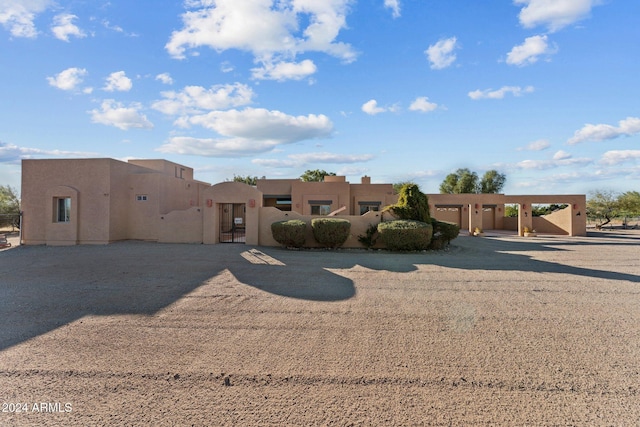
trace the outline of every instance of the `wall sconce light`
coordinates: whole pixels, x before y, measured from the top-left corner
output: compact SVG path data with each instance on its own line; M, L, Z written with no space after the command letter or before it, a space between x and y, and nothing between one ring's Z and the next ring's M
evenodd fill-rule
M526 210L526 206L528 205L524 204L522 206L523 210Z
M580 211L575 215L577 216L581 216L581 212Z
M524 216L527 217L528 217L528 213L526 212L524 212Z

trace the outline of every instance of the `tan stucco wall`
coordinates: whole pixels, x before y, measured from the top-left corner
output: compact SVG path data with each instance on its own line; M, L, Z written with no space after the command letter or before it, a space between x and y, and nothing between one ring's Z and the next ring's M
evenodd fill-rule
M165 243L203 243L203 208L199 207L194 207L189 209L180 211L174 211L160 216L158 231L158 241Z
M49 244L103 243L109 242L110 204L110 164L115 160L107 159L60 159L52 160L45 159L41 160L22 160L22 209L24 213L22 235L24 244L43 244L50 240ZM53 213L53 198L66 196L64 188L72 189L72 220L66 224L54 224ZM75 239L71 237L73 233L59 233L60 229L75 229Z
M262 207L262 193L255 188L246 184L238 182L224 182L212 186L203 190L203 197L204 201L203 212L203 242L206 244L217 244L219 241L220 205L226 203L238 203L246 205L245 222L246 220L245 234L246 244L257 245L259 240L259 208Z
M495 229L511 229L518 230L519 235L523 235L524 227L537 230L531 206L537 204L568 204L570 208L565 213L543 221L539 227L549 233L565 233L572 236L586 235L586 195L513 195L491 194L428 194L431 215L436 219L445 220L445 214L438 214L437 206L461 206L461 230L473 231L476 227L486 229L487 218L483 208L490 206L495 206L493 213L495 225ZM512 220L504 218L504 204L517 204L520 208L515 229L512 224Z
M345 208L336 214L352 221L352 235L344 246L360 247L357 237L363 234L369 223L381 221L376 211L360 217L359 202L380 202L381 209L398 201L391 184L372 184L367 176L358 184L349 184L344 177L328 177L327 182L303 182L298 179L282 180L258 180L257 188L238 182L224 182L212 186L193 179L193 169L162 160L133 160L127 163L112 159L46 159L42 160L24 160L22 178L23 244L50 244L105 243L126 239L214 244L219 242L220 212L223 203L236 203L245 205L244 224L247 244L276 244L271 237L270 224L296 214L311 222L311 200L330 200L333 212ZM535 228L540 232L586 235L586 197L582 195L566 195L508 196L497 194L429 194L430 212L434 218L460 223L463 230L512 227L522 234L524 227ZM541 220L531 217L531 204L567 203L570 208ZM57 223L54 217L54 204L57 197L69 197L72 201L71 222ZM289 214L274 208L262 209L264 197L291 195L292 205ZM504 216L504 204L517 204L520 208L515 228ZM460 208L457 212L437 211L438 206ZM145 196L146 200L137 200L137 196Z

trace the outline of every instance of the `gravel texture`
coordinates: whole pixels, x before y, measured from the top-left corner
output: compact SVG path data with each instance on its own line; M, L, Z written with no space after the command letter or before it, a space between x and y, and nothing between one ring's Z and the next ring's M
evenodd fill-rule
M640 231L592 233L587 237L544 236L530 239L489 233L484 237L459 236L447 251L404 254L361 250L288 250L232 244L189 245L124 242L103 246L46 247L30 245L0 251L0 426L114 425L335 426L640 426Z

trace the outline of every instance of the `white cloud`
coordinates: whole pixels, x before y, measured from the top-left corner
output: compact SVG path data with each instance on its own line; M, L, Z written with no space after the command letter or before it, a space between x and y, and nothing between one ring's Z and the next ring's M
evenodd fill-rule
M362 111L370 115L375 115L386 111L386 109L384 108L378 107L377 102L375 99L371 99L365 103L361 106Z
M457 37L452 37L450 38L439 40L436 44L430 45L425 52L431 64L431 69L443 69L451 66L456 59L454 51L457 47Z
M77 16L72 14L60 14L55 16L53 20L54 24L51 29L55 37L61 40L68 42L69 40L69 36L74 36L78 38L83 38L87 36L80 28L73 24L73 20L78 18Z
M506 95L510 93L514 96L521 96L526 93L531 93L535 90L532 86L528 86L524 88L517 86L504 86L497 90L488 89L484 90L476 90L468 93L469 97L474 100L487 99L503 99Z
M12 36L17 37L36 38L38 33L34 23L36 15L43 12L55 4L53 0L2 0L0 3L0 22L5 28L9 30Z
M553 32L587 17L593 7L600 1L596 0L514 0L515 5L524 5L519 15L519 19L522 26L526 28L531 28L542 25L546 27Z
M387 8L391 9L393 17L396 18L400 17L401 13L400 12L400 0L384 0L384 6Z
M537 140L530 143L526 146L521 148L518 148L519 151L541 151L546 149L550 147L551 145L549 141L545 139L539 139L541 140Z
M308 0L292 0L288 1L264 0L240 1L234 0L189 0L184 3L188 10L182 15L183 29L173 32L165 47L173 58L183 59L187 50L204 46L219 51L234 49L252 52L258 62L280 62L279 57L291 59L304 52L323 52L349 62L355 59L356 53L349 44L336 41L340 31L346 27L346 18L351 0L312 1ZM301 27L301 22L307 25Z
M535 170L544 170L567 166L584 165L592 163L594 160L587 158L575 158L569 153L561 150L556 152L551 159L537 160L526 160L519 162L514 166L518 169Z
M278 81L293 80L301 80L313 74L317 71L317 68L313 61L307 59L298 63L294 62L280 62L275 65L269 62L265 62L262 67L252 69L252 78L260 80L274 80Z
M561 150L558 150L553 156L553 160L558 160L556 161L569 159L573 156L571 154L565 151Z
M538 35L526 38L523 44L514 47L507 55L506 63L510 65L523 66L532 64L538 61L539 57L542 55L551 55L557 53L557 47L550 47L547 42L548 38L547 35Z
M132 87L132 81L126 75L124 71L112 72L107 78L105 86L104 85L103 90L108 92L119 91L129 91Z
M333 125L327 116L321 115L291 116L278 111L259 109L247 108L243 110L213 111L205 114L182 118L182 124L187 125L196 125L217 132L223 138L207 138L175 137L158 149L160 152L222 157L238 155L249 155L269 151L280 145L293 143L309 139L329 137L333 129Z
M43 156L46 157L56 156L77 157L95 157L96 153L86 152L81 152L57 150L44 150L36 148L20 147L16 145L0 142L0 163L15 164L20 164L21 159L29 159Z
M362 105L361 110L366 113L370 115L374 115L385 112L395 112L399 110L399 106L395 104L391 106L387 107L382 107L378 106L376 99L371 99Z
M591 124L587 124L582 128L575 132L574 136L566 142L571 145L587 141L601 141L613 139L623 136L631 136L640 133L640 118L634 117L629 117L619 122L618 127L606 124L599 124L595 125Z
M418 97L413 101L409 107L409 110L414 111L425 112L429 112L433 111L438 108L438 105L429 101L427 97Z
M161 73L156 76L155 79L167 85L171 85L174 83L172 78L169 73Z
M47 77L47 80L50 85L59 89L68 91L72 91L77 89L79 85L83 82L82 78L88 74L86 69L73 67L62 71L53 77Z
M600 161L600 163L607 165L616 165L627 162L635 162L640 160L640 150L612 150L604 153Z
M103 101L100 110L96 109L89 111L92 118L92 122L116 127L123 130L136 129L149 129L153 128L153 124L149 121L145 115L141 113L142 107L140 103L132 103L129 107L125 107L122 103L117 102L114 100L109 99Z
M341 154L325 152L314 152L308 153L288 155L286 159L255 159L251 162L265 167L281 168L302 167L311 164L319 163L338 164L348 164L366 162L374 158L374 156L370 154L353 155L347 154Z
M254 96L252 89L249 86L239 83L234 84L218 85L213 86L209 89L199 86L187 86L181 92L172 91L162 92L161 94L165 99L153 103L151 107L168 115L200 114L205 111L224 109L247 105L251 103Z

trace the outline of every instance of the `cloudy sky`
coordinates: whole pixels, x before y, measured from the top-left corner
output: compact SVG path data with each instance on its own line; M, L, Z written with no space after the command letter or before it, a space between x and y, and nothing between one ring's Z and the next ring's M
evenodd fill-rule
M506 174L508 194L585 193L595 189L640 190L640 17L640 2L632 0L183 0L0 0L0 183L20 188L20 159L81 157L164 158L195 168L196 178L213 184L238 175L295 178L308 169L322 169L345 175L354 183L365 173L375 182L416 181L425 192L436 192L445 175L463 166L481 174L494 168Z

